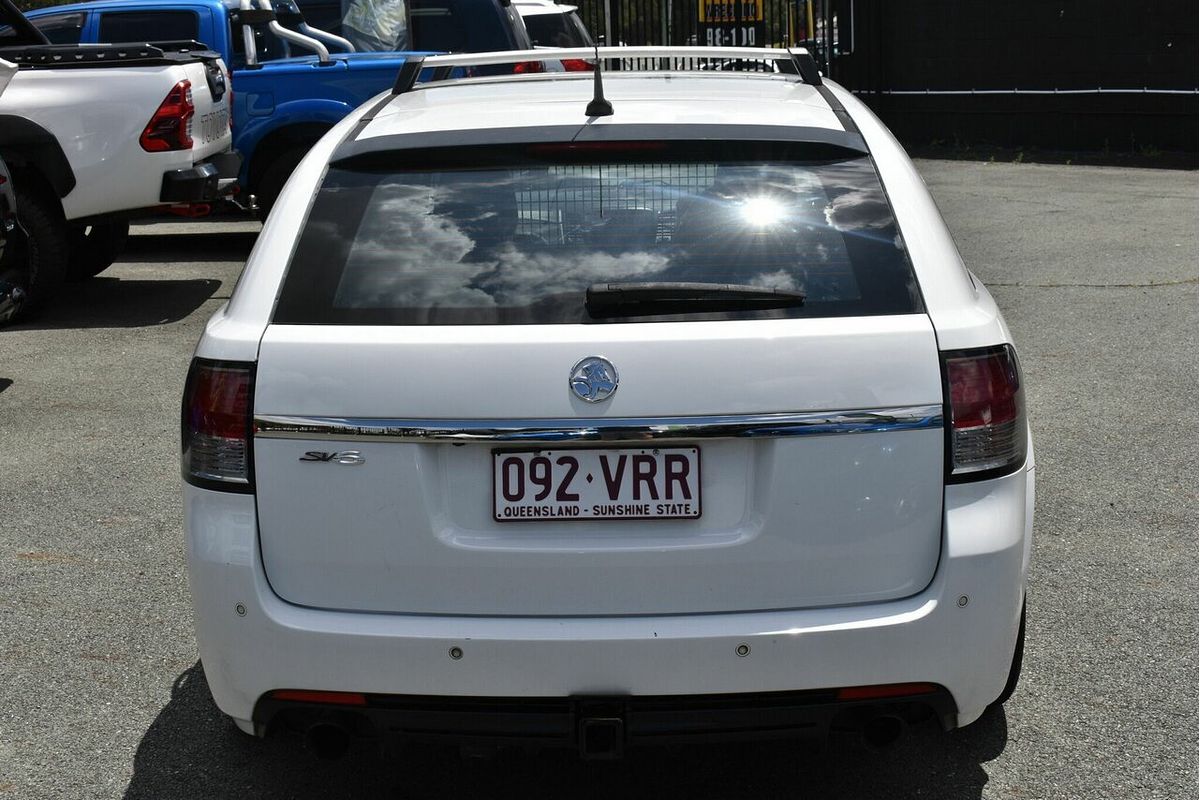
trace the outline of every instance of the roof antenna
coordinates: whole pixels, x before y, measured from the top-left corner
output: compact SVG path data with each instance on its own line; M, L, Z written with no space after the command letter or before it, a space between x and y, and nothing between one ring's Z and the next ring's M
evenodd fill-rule
M595 49L594 86L594 96L585 109L585 114L590 117L600 117L614 115L613 106L604 96L602 81L602 63L598 51L598 45L594 45Z

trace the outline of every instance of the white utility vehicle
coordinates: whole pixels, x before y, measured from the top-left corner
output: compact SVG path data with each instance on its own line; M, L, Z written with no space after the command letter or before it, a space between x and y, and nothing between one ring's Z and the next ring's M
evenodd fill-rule
M18 216L29 238L27 293L29 310L49 297L65 278L90 278L111 264L125 242L130 216L155 206L213 201L234 184L240 159L231 151L230 98L226 67L217 55L198 43L86 45L52 45L6 0L0 2L0 59L9 62L9 81L0 96L0 157L9 165L17 197Z
M298 167L267 221L231 300L207 323L186 384L181 430L187 548L200 653L215 703L247 733L300 728L319 752L335 753L355 736L446 737L577 747L585 757L613 757L632 744L857 728L879 745L924 713L948 728L969 724L1012 691L1020 668L1035 470L1013 340L989 292L966 270L919 174L884 126L801 51L694 48L600 48L598 58L673 63L775 60L780 72L606 72L515 75L415 83L418 73L542 58L540 51L431 57L404 68L393 93L364 106L329 133ZM558 58L592 58L591 51L563 50Z

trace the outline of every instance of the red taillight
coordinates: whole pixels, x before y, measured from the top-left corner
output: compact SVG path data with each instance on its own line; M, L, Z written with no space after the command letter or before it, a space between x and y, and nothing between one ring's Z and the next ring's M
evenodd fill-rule
M518 62L513 67L513 72L517 74L541 73L545 71L544 64L540 61L529 61L527 62Z
M578 59L564 59L561 61L566 72L585 71L594 71L594 65L586 60Z
M270 693L273 699L283 701L303 702L341 705L366 706L366 697L360 693L301 690L277 690Z
M912 696L932 693L938 691L938 686L931 683L904 683L898 684L872 685L842 688L837 691L837 700L868 700Z
M1010 345L943 354L950 410L950 434L951 476L961 479L973 479L995 474L999 470L1010 470L1025 462L1026 430L1020 374L1015 352Z
M191 135L191 122L195 112L189 80L182 80L174 86L160 105L146 126L139 139L142 148L148 152L160 152L191 149L193 142Z
M253 365L240 362L224 362L195 359L186 384L182 412L182 429L183 473L186 481L208 488L226 488L244 491L251 488L251 443L252 429Z

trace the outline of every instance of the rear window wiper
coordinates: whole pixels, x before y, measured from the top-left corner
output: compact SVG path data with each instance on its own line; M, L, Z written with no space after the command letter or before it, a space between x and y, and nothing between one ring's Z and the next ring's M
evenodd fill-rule
M696 282L620 282L593 284L587 289L585 303L587 310L594 316L610 313L628 313L649 312L647 306L659 309L661 313L684 313L711 309L730 310L795 307L803 306L806 296L803 291L780 289L752 285Z

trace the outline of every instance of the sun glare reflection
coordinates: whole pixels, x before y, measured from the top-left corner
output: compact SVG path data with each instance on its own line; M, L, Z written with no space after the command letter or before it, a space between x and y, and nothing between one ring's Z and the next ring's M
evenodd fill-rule
M739 205L739 212L744 222L755 227L767 227L781 221L785 217L786 207L777 200L769 197L761 196L748 198Z

